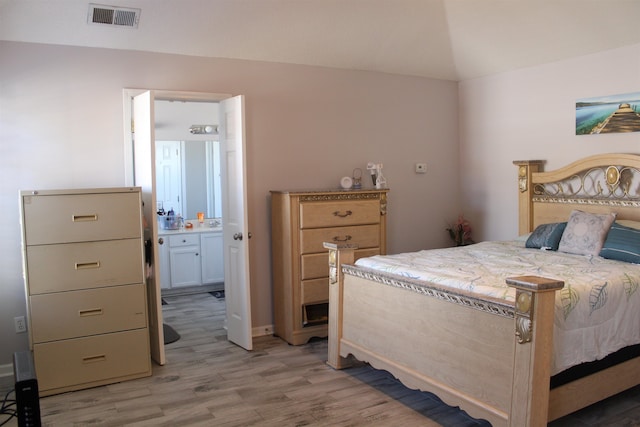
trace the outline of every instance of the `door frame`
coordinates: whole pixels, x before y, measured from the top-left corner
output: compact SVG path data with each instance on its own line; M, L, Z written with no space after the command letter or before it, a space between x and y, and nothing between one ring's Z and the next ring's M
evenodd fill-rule
M134 142L132 137L134 129L132 99L136 96L149 91L153 92L154 100L182 101L189 102L215 102L219 103L226 99L233 98L234 95L223 93L214 93L164 90L147 89L125 88L123 91L123 120L124 162L125 166L124 171L125 186L133 186L135 181L134 160ZM251 312L251 300L247 301L249 314ZM249 329L252 330L252 325L249 325ZM159 285L157 289L161 292ZM158 242L153 242L155 246ZM250 271L249 266L246 270Z

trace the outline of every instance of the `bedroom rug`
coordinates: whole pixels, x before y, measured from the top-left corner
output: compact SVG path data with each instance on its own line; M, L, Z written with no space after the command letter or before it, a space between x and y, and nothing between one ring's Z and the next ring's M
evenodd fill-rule
M225 291L223 290L221 291L217 291L209 292L209 294L210 294L219 300L224 300L225 298Z
M164 344L169 344L177 341L180 339L180 335L170 326L166 324L163 324L164 340Z

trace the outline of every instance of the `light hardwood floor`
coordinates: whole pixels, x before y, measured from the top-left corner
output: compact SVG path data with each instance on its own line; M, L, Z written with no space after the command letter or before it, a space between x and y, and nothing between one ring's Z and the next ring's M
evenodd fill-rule
M316 340L302 346L291 346L276 337L268 336L254 339L254 351L248 352L228 342L224 328L224 303L207 294L165 297L168 304L163 307L165 321L181 335L180 340L166 346L168 363L164 366L155 366L152 377L43 398L41 402L42 422L47 426L400 426L488 426L486 422L474 420L458 409L447 406L433 395L407 389L385 372L375 370L365 364L342 371L336 371L325 365L327 346L326 340ZM552 423L552 427L640 426L640 385L625 393Z

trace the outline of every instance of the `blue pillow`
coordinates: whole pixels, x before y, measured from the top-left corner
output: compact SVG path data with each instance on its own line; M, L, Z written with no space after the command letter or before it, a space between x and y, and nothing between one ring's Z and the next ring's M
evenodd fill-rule
M604 258L622 261L631 263L640 264L640 230L624 226L615 222L611 227L603 246L600 252L600 256Z
M560 241L567 224L567 222L563 222L561 223L552 223L539 225L528 238L525 244L527 248L545 249L550 250L557 251L559 246Z

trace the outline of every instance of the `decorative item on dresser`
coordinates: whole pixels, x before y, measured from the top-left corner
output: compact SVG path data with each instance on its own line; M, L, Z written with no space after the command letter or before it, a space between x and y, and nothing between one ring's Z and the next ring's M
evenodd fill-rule
M328 255L322 243L329 240L338 243L357 243L360 249L355 252L356 258L386 253L386 226L387 194L386 190L360 190L272 191L272 242L275 334L293 345L305 344L311 337L327 337L327 331L329 290L328 285Z
M34 356L36 374L41 396L96 386L151 375L151 368L145 280L141 189L136 187L70 190L22 191L20 195L25 286L28 313L30 346Z

